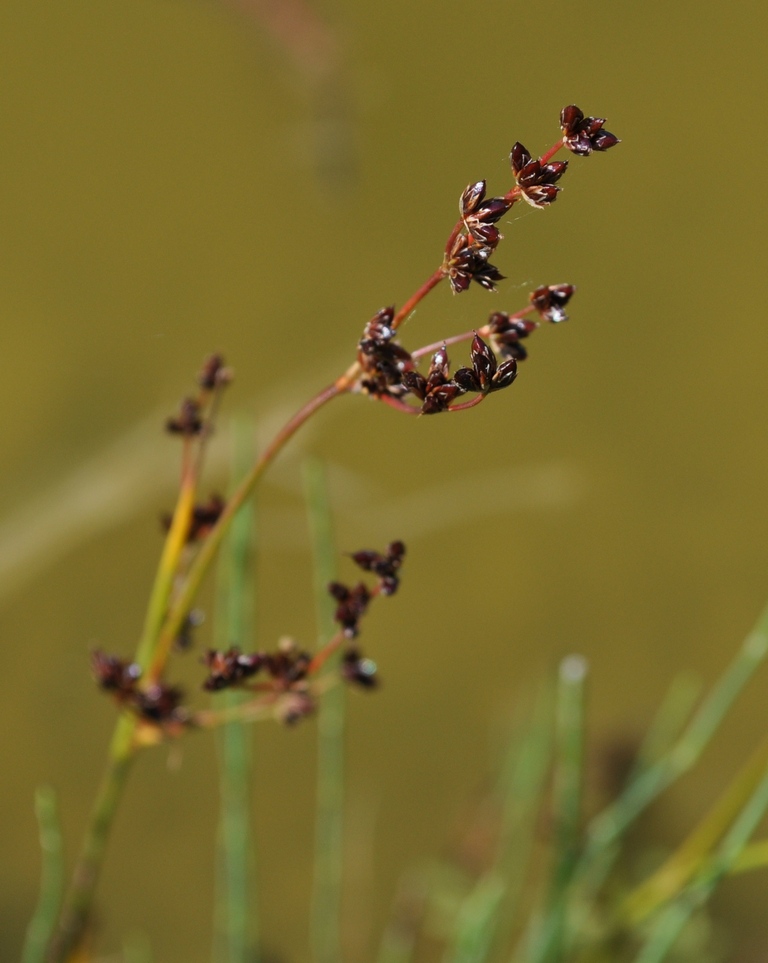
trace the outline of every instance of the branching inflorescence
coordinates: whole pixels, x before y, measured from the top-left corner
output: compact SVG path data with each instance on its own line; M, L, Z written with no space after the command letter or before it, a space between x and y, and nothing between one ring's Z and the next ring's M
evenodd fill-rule
M367 324L358 348L360 374L355 387L401 411L413 414L434 414L471 408L487 395L513 384L517 373L517 364L528 355L520 343L543 321L557 323L568 319L564 309L575 289L569 283L539 287L531 293L529 305L515 313L493 312L484 327L410 353L396 340L396 331L407 312L390 307L380 310ZM441 266L425 287L447 277L454 294L465 292L473 282L492 292L503 276L489 259L503 238L497 224L520 198L539 210L553 204L561 189L557 183L566 171L569 162L551 160L562 147L584 157L594 151L605 151L619 142L617 137L604 129L604 119L586 116L574 105L561 111L562 139L536 160L520 142L515 143L510 153L510 164L515 183L503 196L486 197L486 180L470 183L459 198L460 218L449 237ZM471 367L461 367L451 376L446 345L471 339ZM416 369L417 359L434 351L426 376ZM469 392L476 396L472 401L458 401ZM421 403L416 405L405 400L409 395ZM413 298L408 304L408 312L414 305Z
M208 673L201 686L208 691L237 687L252 696L227 709L194 710L183 705L181 689L165 680L170 654L189 648L191 633L201 619L193 607L202 583L239 509L247 502L268 467L301 426L334 397L360 392L402 413L428 415L469 409L515 381L518 364L528 356L524 342L540 324L566 321L565 309L575 289L569 284L546 285L532 291L527 305L513 313L494 311L483 326L410 351L398 342L398 329L417 305L444 280L457 295L475 285L492 292L503 276L490 259L502 239L499 222L520 199L540 210L556 201L568 162L552 160L563 147L580 157L611 148L619 139L604 129L604 119L586 116L575 105L560 112L561 138L537 159L518 141L509 153L514 184L505 194L489 197L485 180L473 182L460 194L460 217L449 235L439 267L399 308L383 307L365 326L353 364L301 408L274 437L230 496L197 500L205 452L223 391L233 378L218 354L207 360L199 376L197 396L183 400L178 413L167 420L166 430L182 440L181 479L175 511L164 520L167 532L135 656L127 660L98 651L92 655L92 669L100 687L112 695L121 711L110 747L107 766L77 866L47 958L54 963L63 963L83 938L111 824L132 759L140 747L225 722L273 716L292 723L310 714L333 675L319 670L336 654L342 679L368 689L377 685L376 665L356 648L360 621L374 598L395 593L405 549L401 542L393 542L385 552L361 551L352 555L353 562L377 579L374 585L333 583L328 587L335 603L336 635L313 652L305 651L294 640L284 639L271 651L209 650L203 658ZM447 346L470 341L470 363L451 372ZM419 370L420 360L430 357L426 373Z
M440 268L399 312L393 306L380 309L368 323L358 344L356 363L319 398L347 392L363 393L401 412L425 415L465 410L515 382L518 364L528 356L524 342L543 321L556 324L568 319L565 309L575 289L570 283L536 287L525 307L513 313L494 311L482 327L409 352L397 339L397 329L415 305L444 277L457 295L467 290L473 282L491 292L503 277L489 259L503 238L497 224L519 199L541 210L556 201L568 162L552 160L561 147L581 156L613 147L619 139L604 129L604 119L587 117L574 105L561 111L561 140L537 159L518 141L509 152L514 184L504 195L488 197L484 179L468 185L459 200L460 218L449 236ZM328 589L337 603L338 636L312 656L290 639L282 640L274 652L209 651L203 660L210 672L202 687L209 691L235 686L251 690L281 718L294 722L316 706L309 681L331 654L359 633L359 622L373 597L394 593L405 548L397 541L383 554L361 551L352 556L359 566L378 575L378 584L370 590L362 582L350 588L335 582ZM99 686L112 694L120 706L133 712L143 724L161 726L167 736L211 718L182 707L180 690L161 679L169 651L167 626L172 625L175 648L186 649L194 616L186 599L167 582L154 639L148 638L145 656L129 661L95 651L91 664ZM166 430L183 438L182 488L196 488L205 447L223 389L230 384L233 375L216 354L206 361L198 377L199 394L182 401L178 414L166 420ZM236 496L228 503L216 494L203 503L186 502L181 526L178 514L164 518L169 540L182 529L184 552L179 544L173 581L194 581L195 560L187 555L199 543L210 542L224 527L245 496ZM371 688L377 679L370 662L348 646L341 662L342 677ZM470 340L470 364L451 372L447 346ZM294 420L295 426L278 437L268 462L297 426L316 410L311 402ZM432 355L426 374L417 369L421 358Z

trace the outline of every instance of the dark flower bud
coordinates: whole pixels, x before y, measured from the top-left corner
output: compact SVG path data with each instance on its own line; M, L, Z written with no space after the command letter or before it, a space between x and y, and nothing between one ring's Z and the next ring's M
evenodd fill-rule
M564 284L539 287L531 293L530 300L540 315L542 319L554 323L565 322L568 318L565 312L565 308L576 289L573 285Z
M91 653L91 668L99 687L106 691L112 691L124 697L132 693L141 675L141 670L138 664L96 650Z
M541 208L555 201L560 188L553 185L560 179L567 168L567 162L551 162L543 165L539 159L533 160L525 147L518 142L513 146L510 156L510 163L518 185L525 200L533 206Z
M195 630L204 622L205 618L204 612L200 609L193 609L188 613L176 638L174 645L176 651L183 652L189 650L193 645L193 638Z
M575 105L570 105L562 109L560 120L564 144L569 150L578 155L587 156L594 150L601 151L607 150L620 142L619 138L603 128L606 119L587 116Z
M427 379L419 372L415 370L409 370L403 374L403 385L418 398L423 401L426 396L427 388Z
M394 307L382 308L367 324L358 346L358 361L365 374L359 383L362 390L375 396L387 396L400 397L408 390L403 386L403 375L413 364L410 353L394 340L396 331L391 327L395 312Z
M262 653L244 654L235 646L226 651L209 650L202 660L209 670L209 676L203 684L203 688L208 691L216 691L238 684L257 673L265 663L267 657Z
M344 680L367 689L371 689L377 687L379 683L376 663L365 657L356 649L351 649L344 653L341 663L341 673Z
M353 638L359 633L359 621L366 611L371 598L369 590L362 582L352 589L338 582L333 582L328 586L328 590L332 597L339 603L334 614L334 619L340 626L346 638Z
M380 591L383 596L390 596L395 594L399 586L399 579L394 575L384 575L380 581Z
M135 708L142 717L150 722L159 723L170 721L184 721L186 714L180 705L184 693L177 687L161 683L156 683L146 690L137 690L134 699Z
M389 545L385 554L367 550L362 550L351 555L353 561L363 570L375 573L380 578L380 592L385 595L391 595L396 591L398 583L397 573L401 566L406 549L404 543L399 540Z
M517 375L517 360L513 357L501 363L493 376L490 388L491 392L500 390L509 386L515 379Z
M480 386L483 391L488 390L491 380L497 369L497 363L493 350L475 333L471 348L471 355L473 370L476 378Z
M231 383L233 376L232 370L224 366L224 360L222 356L218 354L213 354L205 361L201 370L198 376L198 383L203 390L210 391L217 387L223 387Z
M446 410L450 405L451 402L464 393L462 388L456 382L450 381L448 383L436 385L427 395L422 406L421 413L426 415L429 414L436 414Z
M203 422L200 416L200 406L196 400L187 397L182 403L179 414L166 420L166 429L169 433L182 435L186 437L192 437L201 433L203 426Z
M491 252L491 247L472 244L466 235L461 234L455 240L451 250L446 257L445 268L453 293L460 293L468 288L472 280L488 290L495 290L494 282L504 279L497 268L488 262L488 257Z
M460 198L460 212L463 219L473 213L485 196L486 184L486 180L481 180L467 186Z
M474 371L467 367L460 367L454 374L454 381L466 392L480 392L482 388Z

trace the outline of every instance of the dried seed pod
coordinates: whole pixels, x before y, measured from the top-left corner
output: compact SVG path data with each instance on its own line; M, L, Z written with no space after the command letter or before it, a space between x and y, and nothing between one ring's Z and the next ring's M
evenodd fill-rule
M561 110L560 123L563 134L563 142L567 149L580 156L587 156L594 151L606 151L620 142L618 137L603 128L606 119L583 115L582 111L575 105L569 105Z
M351 589L341 583L333 582L328 585L328 590L332 597L339 603L334 614L334 619L340 626L346 638L353 638L358 634L360 620L367 610L371 596L366 586L361 582Z
M178 687L158 682L144 690L136 690L133 701L136 710L145 720L159 724L171 721L184 722L187 717L187 713L180 704L183 697L183 691Z
M359 385L363 391L376 396L390 395L396 397L406 393L403 383L403 376L413 365L410 353L394 340L395 332L391 326L394 316L394 307L382 308L368 323L358 346L358 361L364 373Z
M550 162L546 164L542 164L540 159L532 159L528 151L521 143L517 142L513 147L510 156L510 163L518 185L525 200L534 207L541 208L554 202L560 189L554 185L562 176L568 167L567 162Z
M138 664L103 652L95 649L91 654L91 668L97 683L101 689L115 693L122 697L126 697L132 694L141 675L141 669Z
M187 398L182 402L178 416L167 418L165 427L170 434L179 434L186 437L193 437L200 434L203 428L203 423L200 412L200 405L195 399Z
M576 289L573 285L564 284L539 287L531 293L530 298L531 304L536 308L542 319L554 323L559 323L568 320L565 308Z
M471 348L471 355L473 371L482 391L488 390L497 368L497 363L495 355L491 348L475 333Z
M359 650L353 648L346 651L342 657L341 666L342 678L348 682L369 690L378 686L379 682L376 663L371 659L363 657Z
M511 385L517 375L517 360L513 357L501 363L493 376L491 385L489 391L492 392L501 390Z
M198 376L198 383L203 390L211 391L218 387L224 387L231 383L233 376L233 371L225 366L223 357L219 354L213 354L206 359Z
M462 388L464 392L481 392L482 388L474 370L467 367L460 367L454 374L454 381Z
M473 213L485 196L486 184L486 180L481 180L467 186L461 196L460 201L460 212L463 219Z
M262 653L243 654L238 647L231 647L228 651L209 650L202 660L209 670L209 675L203 684L203 688L208 691L216 691L240 684L246 679L256 674L263 666L266 660L266 655Z
M468 288L472 280L487 290L495 291L495 282L505 279L495 266L489 263L488 257L491 252L491 247L472 245L466 235L461 234L456 239L446 258L445 268L453 293L460 293Z
M501 356L505 358L513 358L519 361L527 359L527 352L524 346L518 342L522 339L527 338L532 331L536 329L537 322L527 319L510 317L507 313L495 312L490 316L488 326L494 346Z

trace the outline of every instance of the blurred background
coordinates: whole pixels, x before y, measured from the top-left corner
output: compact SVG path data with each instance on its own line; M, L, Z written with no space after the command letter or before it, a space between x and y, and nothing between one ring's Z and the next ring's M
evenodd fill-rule
M507 277L494 296L476 288L456 299L444 285L431 295L402 331L409 348L483 324L490 310L517 310L540 283L576 283L569 324L538 331L515 387L459 418L409 419L358 397L338 400L305 430L275 468L260 496L258 645L269 646L284 632L312 641L311 571L301 492L301 458L311 452L327 460L340 549L378 547L401 537L410 550L400 593L370 614L362 639L385 680L377 696L350 695L348 946L350 959L369 959L403 870L446 846L487 772L493 733L565 653L582 652L591 665L589 725L596 762L641 735L672 678L688 669L710 683L729 660L768 596L767 421L764 179L753 168L764 155L764 5L670 3L355 3L350 0L143 0L54 4L6 0L0 11L0 303L3 368L0 530L3 809L0 944L2 958L16 959L38 887L39 853L31 799L42 781L58 788L70 857L79 845L114 718L113 706L95 691L87 665L90 648L132 653L161 541L158 516L172 504L179 446L160 431L207 353L220 349L237 373L225 409L253 417L260 442L298 405L348 365L364 322L383 304L400 304L437 266L465 184L485 176L492 194L509 189L508 151L516 139L538 154L557 140L560 107L574 102L624 139L610 154L572 159L557 205L543 212L516 205L494 261ZM101 887L99 945L115 950L124 934L147 933L159 960L208 960L217 797L213 740L203 736L141 758L124 800ZM314 723L291 730L263 724L256 733L255 758L263 931L278 960L305 960L314 781ZM656 807L642 830L654 845L677 840L714 797L766 727L764 674L741 703L698 770ZM713 910L728 932L733 960L766 957L765 877L727 882ZM226 419L212 453L211 489L221 489L228 453Z

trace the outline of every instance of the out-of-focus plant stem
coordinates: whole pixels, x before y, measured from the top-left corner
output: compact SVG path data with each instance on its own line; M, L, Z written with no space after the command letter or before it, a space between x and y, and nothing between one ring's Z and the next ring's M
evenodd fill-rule
M314 871L310 928L310 935L314 963L338 963L341 959L341 894L343 867L343 829L345 690L342 685L330 687L320 704L318 714L318 768ZM327 484L323 464L316 460L309 460L305 466L305 489L312 545L315 601L319 649L326 649L335 637L334 605L326 587L335 579L335 549ZM338 661L334 659L323 671L332 672Z
M245 722L239 719L223 727L218 739L220 776L220 812L216 895L214 959L217 963L257 963L259 958L258 915L253 884L250 813L251 741ZM226 552L222 553L217 570L216 618L214 628L216 649L225 650L231 645L246 648L253 633L253 584L252 571L254 516L252 505L245 503L232 524ZM251 437L253 428L246 422L237 422L234 427L233 478L240 479L253 461ZM238 707L248 696L233 689L217 694L215 701L225 707Z
M63 884L63 859L61 829L59 824L57 800L53 789L44 786L37 790L35 801L35 806L39 827L42 866L40 895L37 907L28 929L21 963L42 963L48 943L56 923Z

